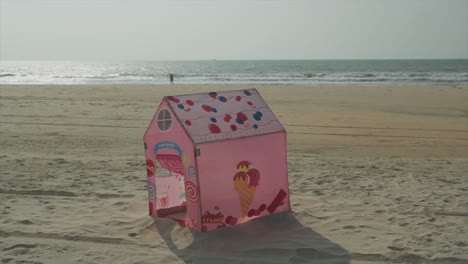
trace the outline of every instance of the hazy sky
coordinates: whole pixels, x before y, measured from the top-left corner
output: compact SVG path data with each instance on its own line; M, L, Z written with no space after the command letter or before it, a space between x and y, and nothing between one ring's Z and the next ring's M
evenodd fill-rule
M103 59L130 60L211 59L344 59L445 58L468 58L468 0L223 0L0 0L0 60L24 59L29 60L99 60Z

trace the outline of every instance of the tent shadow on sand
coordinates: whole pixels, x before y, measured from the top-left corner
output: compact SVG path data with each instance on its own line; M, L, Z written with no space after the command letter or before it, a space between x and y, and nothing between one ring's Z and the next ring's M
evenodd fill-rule
M191 243L185 247L179 246L181 239L173 240L173 229L176 222L164 220L157 220L153 223L160 235L174 254L186 263L350 263L349 253L339 245L330 241L310 228L303 226L293 214L284 213L265 217L231 228L226 228L206 233L178 229L177 231L186 232L186 236L190 236ZM184 236L178 232L174 232L179 234L174 237Z

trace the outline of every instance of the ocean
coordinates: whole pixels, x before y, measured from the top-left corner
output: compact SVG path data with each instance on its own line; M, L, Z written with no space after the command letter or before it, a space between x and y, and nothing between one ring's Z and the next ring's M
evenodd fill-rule
M369 84L468 84L468 59L460 60L265 60L223 61L219 60L197 61L157 61L101 62L51 61L0 61L0 84L102 84L125 83L151 83L160 84L169 83L169 73L173 73L175 77L175 83L186 84L227 84L231 83L252 84Z

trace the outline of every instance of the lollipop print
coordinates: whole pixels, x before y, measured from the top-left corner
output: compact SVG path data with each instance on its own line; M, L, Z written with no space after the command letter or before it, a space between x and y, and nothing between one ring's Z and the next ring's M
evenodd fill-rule
M196 177L196 173L197 175L195 167L191 166L189 166L188 169L188 175L193 178Z
M156 188L154 184L155 183L149 182L147 182L148 197L151 199L155 199L156 197Z
M192 202L193 203L197 203L199 198L198 199L198 194L197 187L193 182L189 181L185 181L185 189L188 201Z
M147 176L150 177L154 176L155 170L155 165L153 161L149 159L148 158L146 162L147 168Z

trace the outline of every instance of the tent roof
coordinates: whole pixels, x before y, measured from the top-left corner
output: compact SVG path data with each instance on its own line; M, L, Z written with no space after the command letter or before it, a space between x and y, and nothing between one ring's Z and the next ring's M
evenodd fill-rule
M250 89L246 90L241 90L170 96L164 98L172 109L192 140L195 144L265 134L284 131L283 127L267 105L256 89Z

